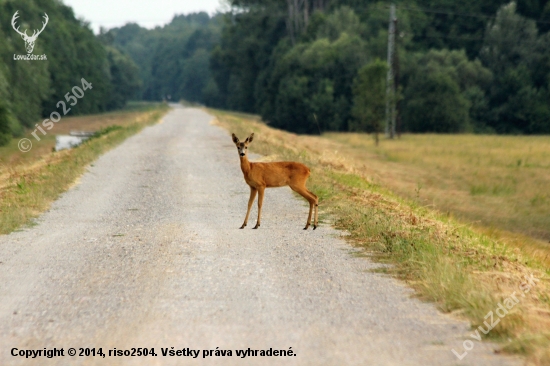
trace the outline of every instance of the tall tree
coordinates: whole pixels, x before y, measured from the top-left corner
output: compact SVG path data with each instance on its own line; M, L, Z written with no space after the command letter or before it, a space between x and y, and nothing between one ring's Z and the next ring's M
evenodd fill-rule
M550 46L548 35L539 37L535 22L522 16L517 13L516 3L513 2L502 7L497 13L495 20L489 23L480 56L485 65L494 73L495 79L490 91L490 106L491 112L488 117L488 122L497 132L514 133L535 133L550 132L550 126L542 121L550 119L548 112L548 78L550 74L550 65L548 61L550 54Z
M354 90L353 107L352 112L354 119L350 126L350 130L355 131L366 131L374 133L377 147L379 143L379 134L382 132L385 118L386 98L386 76L388 69L387 63L375 58L374 61L366 65L360 69L354 83L353 92Z

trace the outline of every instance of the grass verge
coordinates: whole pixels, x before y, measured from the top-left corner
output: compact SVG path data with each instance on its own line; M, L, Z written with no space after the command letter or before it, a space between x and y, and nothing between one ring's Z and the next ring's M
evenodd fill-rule
M472 331L499 343L502 351L524 355L529 364L550 365L550 288L548 267L545 262L550 251L542 248L536 253L524 250L517 242L489 235L438 212L419 205L417 201L401 198L360 174L337 153L344 147L337 142L318 137L297 135L270 128L254 116L209 110L216 118L215 123L240 137L255 132L255 141L250 147L251 151L264 155L264 160L294 160L307 164L312 171L308 184L310 189L320 197L320 211L323 217L330 217L335 227L349 232L348 238L355 245L364 249L365 253L374 260L394 264L384 270L408 283L422 299L433 302L441 310L469 320L472 325ZM490 311L499 322L486 335L478 327L489 330L484 324ZM502 304L510 307L501 319L495 314ZM511 295L517 296L517 302L510 302Z
M157 106L152 108L138 112L117 112L93 116L73 117L59 124L54 132L58 133L76 126L87 129L98 130L96 136L74 149L57 152L51 152L56 140L52 134L47 136L37 143L29 153L21 153L17 148L17 143L15 139L7 146L0 148L0 234L6 234L30 222L42 212L46 210L59 195L67 190L84 171L87 166L103 153L116 146L130 136L138 132L147 126L156 123L169 109L165 106Z

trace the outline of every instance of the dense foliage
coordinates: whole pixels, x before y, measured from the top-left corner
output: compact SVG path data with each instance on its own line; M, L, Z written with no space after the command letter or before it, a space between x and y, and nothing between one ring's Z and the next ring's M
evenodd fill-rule
M417 132L455 132L550 133L550 33L550 4L546 1L520 1L516 4L505 1L487 0L459 2L444 0L421 0L414 2L396 2L398 25L397 41L400 64L400 88L398 93L403 130ZM303 0L299 1L255 0L231 0L232 11L225 15L220 42L213 51L210 64L221 98L218 105L226 108L259 113L270 125L301 133L315 133L328 130L342 131L355 130L371 131L379 129L379 113L361 112L360 99L367 105L380 105L379 92L366 93L356 86L365 76L364 66L378 59L387 60L389 3L360 0ZM378 70L379 80L372 83L385 82L385 76Z
M65 101L65 93L71 93L74 86L81 86L81 79L85 78L94 88L86 91L85 97L78 99L78 103L71 107L71 114L93 113L122 107L129 98L134 96L135 90L139 85L138 70L132 60L113 48L108 48L95 37L88 24L76 19L72 9L55 0L9 0L0 2L0 145L9 141L12 135L20 134L24 128L31 128L44 117L55 111L64 112L57 107L58 101ZM14 55L26 55L25 44L21 37L12 27L12 18L18 10L17 24L22 32L28 28L27 34L31 35L34 29L41 29L45 12L49 18L47 25L36 41L33 54L38 55L46 54L47 60L34 61L14 60Z
M148 100L186 100L216 107L261 114L264 120L273 126L300 133L321 133L325 131L383 131L386 107L384 64L387 58L389 3L363 0L228 0L228 12L213 16L203 13L175 16L168 25L149 30L132 23L94 35L87 24L75 18L72 9L55 0L6 0L0 2L0 144L56 109L56 104L84 76L95 87L71 112L87 113L119 108L131 97ZM392 101L398 103L399 125L403 131L453 133L460 132L550 134L550 1L468 0L461 2L446 0L397 1L397 53L399 61L399 87ZM47 54L48 61L13 61L13 54L25 54L24 43L11 27L11 17L16 10L20 10L23 28L33 29L41 24L43 11L52 19L36 44L35 54Z
M100 39L118 49L132 58L138 66L141 79L143 83L138 92L139 96L145 100L159 100L168 99L176 101L181 99L209 104L219 104L219 89L211 75L209 64L211 51L218 42L221 29L220 17L211 18L207 13L196 13L188 15L178 15L166 26L148 30L134 23L130 23L122 27L100 32Z

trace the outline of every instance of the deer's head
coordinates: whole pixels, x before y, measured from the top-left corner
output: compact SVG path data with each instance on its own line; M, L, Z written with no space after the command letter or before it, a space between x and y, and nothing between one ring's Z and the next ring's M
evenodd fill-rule
M240 142L236 135L232 133L232 138L238 150L239 156L241 157L245 157L247 153L247 149L248 145L252 142L254 136L253 132L244 142Z
M27 35L27 30L24 32L19 31L19 26L16 27L16 21L19 16L17 10L12 19L11 23L13 28L17 33L21 35L25 43L25 47L28 54L32 53L37 38L46 26L49 20L48 15L45 13L44 17L45 21L41 30L35 30L31 36Z

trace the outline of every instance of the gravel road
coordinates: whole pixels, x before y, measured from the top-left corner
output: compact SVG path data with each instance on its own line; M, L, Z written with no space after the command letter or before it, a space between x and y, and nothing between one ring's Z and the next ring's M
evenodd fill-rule
M369 272L377 265L357 256L336 230L321 224L317 230L302 231L309 210L302 198L295 197L289 188L267 189L260 230L240 229L246 210L249 190L241 174L238 156L229 134L209 123L212 118L201 110L176 107L157 125L150 127L101 157L76 184L37 220L37 225L0 238L0 365L403 365L517 365L518 359L493 354L493 345L473 340L467 324L438 313L433 306L411 298L412 291L390 277ZM134 347L154 348L159 357L67 357L68 347L81 347L124 350ZM38 350L64 347L65 357L29 359L11 356L12 348ZM294 357L237 357L235 349L293 349ZM162 357L161 348L202 350L198 357ZM471 338L473 348L460 362L450 350L464 353L463 342ZM203 350L232 350L232 357L203 356ZM249 222L255 223L255 209Z

